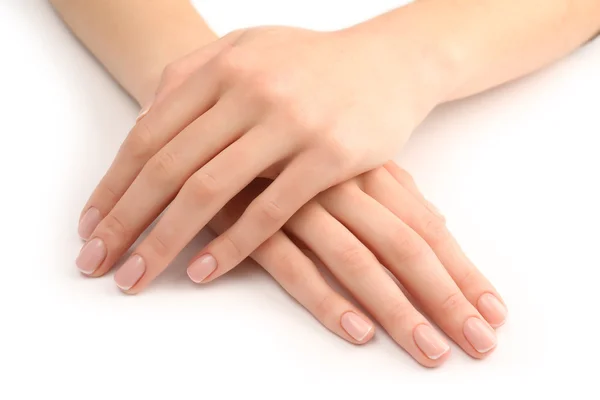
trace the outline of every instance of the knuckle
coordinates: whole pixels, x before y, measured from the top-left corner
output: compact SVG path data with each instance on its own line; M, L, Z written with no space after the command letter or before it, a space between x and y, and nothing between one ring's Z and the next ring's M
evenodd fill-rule
M425 247L423 243L419 243L408 230L403 226L398 226L393 229L388 238L389 242L388 244L395 253L395 259L397 263L407 264L407 266L420 264L418 263L412 263L409 261L421 259L425 256Z
M338 258L349 271L356 276L363 276L367 269L371 267L375 261L374 258L369 251L361 247L361 245L356 244L352 244L338 250Z
M342 139L342 137L336 134L334 129L328 129L329 133L324 135L323 144L324 152L326 155L326 163L332 168L336 170L353 170L355 166L359 163L360 158L359 154L351 143L347 140Z
M106 180L107 179L102 179L98 186L98 192L101 197L111 204L116 204L121 197L118 191L113 188Z
M177 159L169 151L161 151L151 158L146 165L145 169L151 180L160 184L167 184L172 182L177 179L179 170L177 163Z
M398 166L396 166L395 170L398 175L401 179L402 181L410 184L415 185L415 183L414 179L410 173L409 173L404 169Z
M159 234L155 234L150 237L147 243L147 248L152 254L160 259L166 258L170 253L170 247L164 238Z
M227 79L232 79L236 80L241 78L247 76L252 65L250 57L246 53L246 52L235 47L228 48L230 49L225 50L215 59L216 67L224 76Z
M321 133L326 131L331 124L330 119L320 108L314 106L312 99L306 100L297 95L294 83L293 77L278 72L263 71L251 73L248 78L248 91L251 95L254 102L270 112L278 124L288 126L295 135L304 139L310 139L321 136Z
M259 100L260 101L268 106L275 107L282 109L288 109L292 103L292 93L290 89L290 84L286 80L282 79L275 74L264 71L253 73L248 79L249 88L256 98L255 100Z
M103 222L102 232L106 235L108 235L120 242L125 241L130 237L130 231L122 220L113 213L109 213L105 218Z
M184 186L188 196L196 203L205 203L214 197L219 191L218 184L215 178L209 173L199 171L190 177Z
M465 304L466 300L463 294L459 291L455 291L446 296L443 300L440 306L440 311L446 314L454 312Z
M231 236L227 231L220 236L220 245L226 246L226 250L222 253L227 254L235 260L240 260L244 259L247 255L242 250L240 246Z
M327 131L329 124L326 117L325 119L320 112L316 111L314 108L299 101L290 99L285 99L279 103L283 105L283 114L286 121L286 125L293 127L297 137L304 139L304 143L313 143L315 139L320 137L322 133Z
M173 79L177 79L179 77L184 73L182 64L178 62L174 62L169 64L163 69L163 71L161 75L161 81L165 82Z
M275 263L275 268L279 270L279 274L280 279L286 282L286 285L297 290L311 290L308 286L308 277L301 265L300 265L298 257L292 252L281 252Z
M128 157L138 161L145 162L153 155L155 146L155 136L149 126L146 119L142 118L135 126L125 142L123 148Z
M468 288L479 284L479 280L480 276L477 269L473 268L468 268L463 273L456 277L456 283L459 288Z
M410 322L413 318L414 308L407 302L395 302L395 304L386 312L385 319L391 328L392 329L397 331L400 330L409 330L413 328Z
M256 203L252 210L258 218L258 220L261 226L276 226L285 222L285 213L277 202L273 200L265 199Z
M448 229L444 218L429 212L423 224L424 226L424 234L426 241L432 245L440 245L446 243L450 238L450 233Z
M335 298L332 292L327 292L319 298L316 302L313 308L313 313L319 320L324 321L331 320L332 316L335 312Z

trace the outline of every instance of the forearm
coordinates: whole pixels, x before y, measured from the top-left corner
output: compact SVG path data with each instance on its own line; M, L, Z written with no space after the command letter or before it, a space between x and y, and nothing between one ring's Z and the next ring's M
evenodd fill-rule
M426 55L432 57L444 71L446 79L451 81L445 101L471 95L527 74L569 53L600 32L600 0L421 0L363 23L363 28L382 37L393 45L395 40L411 40L422 46Z
M144 104L151 98L165 66L195 49L216 39L216 35L209 28L188 0L49 0L73 32L117 80L140 104Z

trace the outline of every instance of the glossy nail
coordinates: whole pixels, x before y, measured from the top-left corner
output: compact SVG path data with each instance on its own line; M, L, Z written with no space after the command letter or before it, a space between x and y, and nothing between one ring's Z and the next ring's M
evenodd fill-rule
M476 317L471 317L465 322L463 332L465 336L478 353L486 353L495 347L497 343L496 336L494 330L483 321Z
M437 331L428 325L421 324L415 328L413 335L416 344L429 359L436 360L445 354L450 350L450 347Z
M85 240L89 239L95 229L102 219L99 210L94 207L90 207L82 216L79 222L78 233L81 238Z
M200 283L203 281L216 270L217 266L217 261L211 254L207 254L202 256L196 260L188 267L187 272L188 275L191 280L196 283Z
M490 293L484 293L479 299L477 303L477 307L479 311L482 315L492 327L496 328L503 325L505 322L507 314L507 310L505 306L501 303L497 297Z
M347 312L342 315L341 320L341 325L344 330L353 338L358 342L362 342L369 334L373 328L372 324L353 312Z
M128 290L132 287L138 282L145 272L145 261L141 256L136 254L131 256L119 269L115 275L114 279L116 284L120 289L124 290Z
M82 248L75 262L79 270L83 273L88 275L93 273L101 264L106 256L107 251L104 242L99 238L94 238L85 244Z

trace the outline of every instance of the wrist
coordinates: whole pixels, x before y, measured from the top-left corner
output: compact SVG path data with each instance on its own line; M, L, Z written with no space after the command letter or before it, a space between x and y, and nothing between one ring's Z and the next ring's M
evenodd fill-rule
M438 12L427 9L429 2L415 2L352 27L348 30L359 32L368 37L369 42L381 46L386 62L405 67L409 62L412 66L418 87L424 91L426 98L433 102L432 107L450 100L463 83L467 74L464 54L462 55L451 34L442 23Z

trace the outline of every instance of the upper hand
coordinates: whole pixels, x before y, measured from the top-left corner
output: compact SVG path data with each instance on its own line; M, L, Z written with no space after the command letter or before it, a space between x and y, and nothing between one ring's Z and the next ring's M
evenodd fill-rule
M131 293L138 292L154 279L195 235L233 197L258 176L271 176L276 180L248 206L238 221L202 251L222 270L232 269L280 228L302 206L321 191L384 163L394 155L418 123L439 101L441 92L429 81L431 69L410 46L392 51L403 54L404 63L387 62L395 56L368 33L352 31L321 33L291 28L259 28L234 33L173 64L166 73L186 71L186 82L170 91L161 91L147 114L139 120L123 144L113 164L94 192L83 211L83 222L82 236L94 238L91 243L104 255L79 267L86 273L95 276L104 274L134 242L151 221L170 205L153 230L134 251L134 263L126 263L123 268L135 268L143 272L135 286L125 289Z

